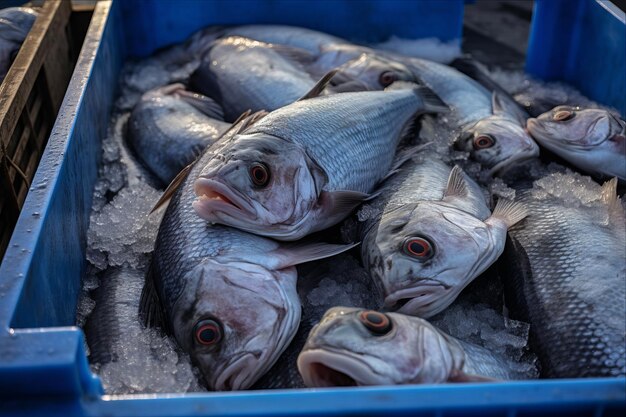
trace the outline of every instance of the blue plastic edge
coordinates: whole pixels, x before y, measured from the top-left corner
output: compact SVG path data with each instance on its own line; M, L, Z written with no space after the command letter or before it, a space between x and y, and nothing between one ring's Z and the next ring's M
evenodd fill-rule
M626 407L626 378L534 381L480 384L300 390L264 392L187 394L130 396L103 396L99 379L90 372L85 355L82 332L75 328L9 329L17 323L29 326L50 320L56 325L69 319L64 311L52 312L54 319L47 319L37 314L28 317L28 310L12 314L18 303L22 304L27 290L24 281L32 280L33 264L52 265L77 247L84 261L84 239L101 140L105 135L113 100L123 53L120 49L123 28L117 0L109 12L109 2L98 3L94 23L101 13L100 27L92 24L61 111L22 213L5 259L0 268L0 381L1 413L28 415L149 415L176 416L206 414L215 415L335 415L348 413L355 415L541 415L620 415ZM36 273L42 277L82 277L84 263L62 261L64 271L47 272L43 266ZM77 241L59 251L54 250L55 239L49 237L75 235ZM48 223L71 223L68 218L76 218L77 224L70 230L62 229L68 225L53 226ZM72 174L83 184L60 184ZM58 203L59 199L77 199L70 208ZM78 288L72 279L69 289L61 289L75 295ZM73 166L70 158L92 167ZM76 300L63 295L73 310ZM80 213L74 217L61 213Z
M622 117L626 117L626 26L624 22L624 13L617 8L613 8L614 12L609 11L610 5L606 0L536 0L527 54L526 71L530 74L541 79L565 81L573 85L590 98L615 108L621 113Z

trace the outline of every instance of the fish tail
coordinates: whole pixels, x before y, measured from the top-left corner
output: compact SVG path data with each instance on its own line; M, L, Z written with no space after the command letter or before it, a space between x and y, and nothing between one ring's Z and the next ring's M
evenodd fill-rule
M525 218L528 214L526 209L524 205L518 202L506 199L502 198L498 200L491 217L497 218L501 220L509 227L514 225Z

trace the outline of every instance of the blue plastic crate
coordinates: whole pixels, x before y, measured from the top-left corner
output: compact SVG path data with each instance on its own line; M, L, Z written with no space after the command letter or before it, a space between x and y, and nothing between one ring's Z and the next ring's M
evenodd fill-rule
M541 79L566 81L594 100L614 107L621 112L622 117L626 117L626 22L625 13L608 0L536 0L527 54L526 71Z
M97 7L67 94L0 270L0 412L12 415L109 416L135 415L186 416L198 415L227 416L326 415L528 416L535 415L621 416L626 408L626 379L551 380L502 383L323 389L158 395L106 396L103 392L100 380L90 372L84 349L82 330L72 326L80 286L85 267L85 244L93 188L97 174L101 141L105 137L120 70L125 58L148 54L158 47L182 40L197 28L213 23L267 22L301 24L351 38L378 36L380 40L392 32L401 36L436 35L448 40L460 36L463 0L410 2L366 1L350 9L347 1L296 2L268 0L264 2L223 1L199 2L100 2ZM329 13L340 9L344 19L318 26L322 11ZM248 4L247 12L239 13Z

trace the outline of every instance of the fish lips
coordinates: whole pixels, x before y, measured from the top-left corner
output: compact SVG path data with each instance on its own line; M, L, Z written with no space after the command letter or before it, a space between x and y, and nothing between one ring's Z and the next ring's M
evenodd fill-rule
M215 383L214 389L218 391L228 391L245 389L252 385L249 380L252 375L252 373L248 371L255 368L254 364L258 360L252 353L245 353L229 362L222 370L216 380Z
M415 315L426 318L434 315L447 306L446 302L447 296L451 288L440 282L431 280L423 280L419 282L419 287L406 288L394 291L385 297L384 302L384 308L389 311L393 311L409 315Z
M527 147L526 147L519 152L504 160L498 163L489 170L488 174L493 177L502 174L512 167L521 163L539 156L539 149L538 145L534 142L530 142Z
M310 387L358 386L367 385L380 385L394 383L383 376L376 373L362 357L348 352L343 352L328 348L314 348L300 353L297 360L297 366L305 384Z
M253 206L241 195L220 182L202 177L200 177L194 183L194 190L198 198L192 204L193 208L200 217L206 220L213 222L219 221L220 217L218 213L223 213L229 216L237 218L246 217L252 220L256 219L256 212Z

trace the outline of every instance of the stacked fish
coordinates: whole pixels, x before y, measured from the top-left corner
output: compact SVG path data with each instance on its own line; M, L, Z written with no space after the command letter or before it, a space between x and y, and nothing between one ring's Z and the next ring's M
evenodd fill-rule
M533 178L527 167L539 164L539 143L576 167L597 176L626 178L625 122L608 110L559 107L533 118L477 66L465 60L456 67L352 44L329 35L292 27L246 26L208 29L194 35L185 46L189 58L199 62L188 82L161 87L145 94L128 120L129 141L142 161L167 188L159 204L169 202L160 227L139 309L146 323L171 333L200 369L209 390L238 390L253 387L284 354L299 329L302 307L296 288L298 264L329 257L356 247L377 291L382 311L334 306L311 331L296 364L306 386L365 385L487 380L519 378L495 353L447 334L425 320L447 309L467 286L505 254L504 278L510 316L531 323L531 342L541 362L542 375L552 377L609 376L626 375L624 305L626 235L624 209L616 193L617 178L601 186L572 173L555 173ZM492 210L483 188L499 175L515 192L518 201L500 197ZM327 230L346 221L356 225L350 241L325 243L321 239L336 236ZM575 178L570 190L554 179Z

